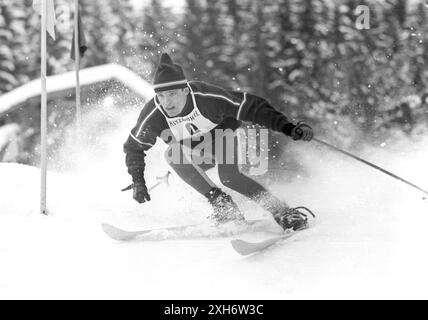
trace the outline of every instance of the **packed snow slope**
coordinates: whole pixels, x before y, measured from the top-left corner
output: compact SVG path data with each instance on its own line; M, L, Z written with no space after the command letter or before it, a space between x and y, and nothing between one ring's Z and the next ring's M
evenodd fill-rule
M297 143L288 151L299 154L308 171L307 175L291 182L268 186L272 191L293 206L304 205L314 210L318 217L310 222L313 227L285 242L254 256L242 257L232 250L230 240L237 237L251 240L269 235L250 233L234 236L120 243L110 239L101 230L100 223L107 222L128 230L203 222L210 213L210 207L204 199L173 175L170 186L162 185L152 191L152 202L140 205L134 201L130 192L119 192L130 180L123 162L122 144L135 121L138 111L123 114L112 108L101 114L96 110L85 118L83 140L79 142L71 133L61 152L51 159L48 180L48 218L39 214L39 169L12 163L0 163L0 299L240 299L323 299L428 298L428 254L426 248L428 241L428 205L420 193L393 179L353 160L345 158L313 143ZM410 180L424 188L428 188L428 139L417 143L401 142L380 150L367 150L362 156ZM164 175L169 168L162 161L162 142L148 156L147 173L148 185L154 185L157 175ZM267 213L233 193L248 218L270 218ZM214 170L210 176L216 179Z

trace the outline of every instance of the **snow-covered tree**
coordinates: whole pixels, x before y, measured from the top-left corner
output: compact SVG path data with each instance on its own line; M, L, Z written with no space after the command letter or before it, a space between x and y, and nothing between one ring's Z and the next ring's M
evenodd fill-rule
M23 46L25 42L20 43L24 23L23 16L23 9L21 5L15 1L9 0L4 0L0 2L0 93L8 92L19 84L19 77L17 73L17 58L23 49L20 44Z

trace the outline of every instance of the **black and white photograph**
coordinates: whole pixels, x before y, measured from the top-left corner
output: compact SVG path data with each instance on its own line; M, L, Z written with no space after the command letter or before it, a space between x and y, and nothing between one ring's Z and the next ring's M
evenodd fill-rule
M0 0L0 300L146 300L169 301L163 305L151 305L160 318L260 317L269 313L267 301L314 300L428 300L428 72L428 0Z

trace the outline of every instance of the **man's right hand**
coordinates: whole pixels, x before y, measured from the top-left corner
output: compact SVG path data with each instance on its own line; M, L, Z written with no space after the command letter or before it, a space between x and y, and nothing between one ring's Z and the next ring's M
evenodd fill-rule
M143 203L151 200L146 185L144 181L140 181L138 182L134 182L133 187L133 198L139 203Z

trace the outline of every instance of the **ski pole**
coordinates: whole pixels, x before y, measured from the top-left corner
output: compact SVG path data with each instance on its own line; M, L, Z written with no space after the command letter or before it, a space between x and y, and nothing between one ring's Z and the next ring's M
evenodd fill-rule
M422 192L426 195L428 195L428 191L427 191L412 183L386 170L370 162L352 154L346 151L340 149L328 143L323 141L316 138L313 139L313 140L338 152L348 156L367 165L380 171L388 175L417 189ZM427 199L423 196L423 200Z
M165 184L169 185L169 178L171 174L171 173L169 170L165 176L157 177L155 179L159 181L156 183L148 189L149 192L158 186L163 183L167 183ZM121 190L122 191L127 191L133 189L133 184L132 184L127 187Z

